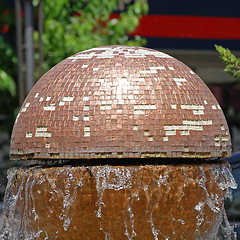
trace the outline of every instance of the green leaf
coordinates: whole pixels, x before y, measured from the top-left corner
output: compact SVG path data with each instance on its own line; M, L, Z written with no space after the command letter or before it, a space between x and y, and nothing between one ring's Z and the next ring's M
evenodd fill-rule
M16 86L14 81L12 77L3 70L0 70L0 91L3 95L4 92L9 93L12 97L16 97Z

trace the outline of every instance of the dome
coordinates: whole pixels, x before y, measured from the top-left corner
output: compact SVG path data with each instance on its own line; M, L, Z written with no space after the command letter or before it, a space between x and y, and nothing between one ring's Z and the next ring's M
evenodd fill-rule
M126 46L105 46L84 51L67 58L58 64L41 77L24 101L16 120L13 130L10 149L10 159L82 159L105 158L205 158L211 158L229 156L231 152L231 142L228 127L222 111L213 95L205 84L191 69L171 56L155 50L140 47Z

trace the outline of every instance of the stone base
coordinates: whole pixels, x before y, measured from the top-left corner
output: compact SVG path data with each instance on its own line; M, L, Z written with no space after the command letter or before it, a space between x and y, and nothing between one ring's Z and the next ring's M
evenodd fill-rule
M215 239L221 222L225 194L228 187L233 186L234 182L227 163L222 162L215 164L150 165L138 166L87 166L37 167L10 169L8 173L8 185L6 189L4 210L7 218L6 223L11 239L79 239L90 240L117 239L121 240L126 239L160 239L182 239L186 240L201 239Z

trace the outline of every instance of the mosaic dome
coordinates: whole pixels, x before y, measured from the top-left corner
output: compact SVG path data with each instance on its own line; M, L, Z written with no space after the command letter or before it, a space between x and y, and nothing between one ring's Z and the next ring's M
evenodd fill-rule
M229 156L231 152L231 142L228 127L222 111L217 101L204 83L191 69L171 56L155 50L140 47L124 46L106 46L91 49L78 53L62 61L40 78L27 97L21 108L13 129L10 150L10 159L82 159L105 158L145 158L149 157L160 158L211 158Z

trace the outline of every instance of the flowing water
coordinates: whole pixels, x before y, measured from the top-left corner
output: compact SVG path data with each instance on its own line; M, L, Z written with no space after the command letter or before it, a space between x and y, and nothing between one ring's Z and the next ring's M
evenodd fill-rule
M175 239L232 240L237 238L227 219L222 199L229 194L229 188L236 188L236 184L228 165L229 164L219 164L185 165L131 166L90 166L82 167L70 166L46 168L39 167L21 168L11 168L8 173L8 183L4 201L5 227L0 238L4 240L59 239L125 239L129 240L140 239L166 240Z

